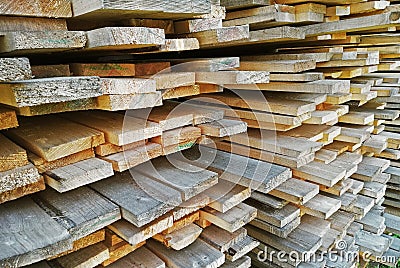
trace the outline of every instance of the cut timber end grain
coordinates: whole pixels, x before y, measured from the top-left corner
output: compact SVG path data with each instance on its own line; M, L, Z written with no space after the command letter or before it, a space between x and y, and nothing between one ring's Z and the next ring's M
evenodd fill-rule
M99 145L100 144L104 143L104 134L98 131L59 117L51 116L43 116L41 117L35 117L27 119L21 118L21 125L19 128L10 130L6 133L8 137L23 147L48 161L52 161Z
M15 54L33 53L46 52L63 51L82 48L86 45L86 37L84 32L64 31L44 31L42 32L9 32L0 38L0 53L5 53L9 52Z
M165 44L160 46L159 51L162 52L182 51L189 50L195 50L200 48L200 46L199 41L195 38L181 38L177 39L167 39L165 40Z
M85 160L79 162L62 167L52 170L47 171L44 176L48 185L53 188L59 192L65 192L97 181L105 178L110 177L114 174L111 163L105 161L97 158L93 158Z
M24 166L29 164L26 151L1 134L0 135L0 145L1 143L0 152L0 172L1 172L13 169L17 167Z
M15 111L7 108L0 107L0 130L6 129L13 128L17 127L18 125L17 117Z
M20 107L35 106L44 104L64 102L100 96L102 95L99 78L95 77L63 77L59 78L48 78L9 82L0 84L0 90L1 94L0 99L0 103L1 103L16 107Z
M0 7L0 14L5 15L23 16L44 17L65 18L72 17L72 13L71 4L69 0L52 1L53 0L35 0L27 2L23 0L16 0L11 2L4 2Z
M312 199L302 206L301 209L302 210L307 214L324 219L328 219L331 215L337 211L338 211L341 206L341 201L336 199L331 198L321 195L317 195Z
M121 216L119 207L104 197L88 187L80 187L80 188L61 194L50 188L34 196L34 199L44 211L51 216L62 226L68 230L71 235L73 240L78 240L95 232L120 219Z
M130 49L143 47L156 46L165 44L165 37L164 30L155 28L135 27L108 27L92 30L87 32L87 36L88 40L85 48L94 49Z
M48 215L30 198L23 198L15 201L3 204L0 213L0 217L3 223L1 229L2 236L0 240L0 260L8 265L15 267L19 265L25 266L31 264L60 253L71 248L71 244L66 245L62 241L70 238L68 231L56 222L52 217ZM8 246L9 241L16 241L13 247ZM59 247L48 247L56 243ZM29 226L29 228L22 228L22 226ZM43 250L45 248L50 250Z
M3 82L32 79L32 73L30 65L29 60L28 58L0 58L0 81Z
M45 183L43 177L39 177L37 181L26 185L17 187L11 190L0 193L0 203L2 203L20 198L26 195L28 195L41 191L45 189Z

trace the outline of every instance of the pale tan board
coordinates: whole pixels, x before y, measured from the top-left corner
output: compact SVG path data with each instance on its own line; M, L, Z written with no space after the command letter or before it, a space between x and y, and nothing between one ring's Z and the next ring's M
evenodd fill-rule
M52 161L99 145L100 144L104 143L104 134L99 131L56 116L43 116L45 117L24 118L20 118L21 125L19 128L10 130L6 133L9 138L13 140L18 144L48 161Z
M69 119L100 131L104 132L106 141L119 146L125 145L152 137L158 136L161 134L161 130L157 124L146 120L132 117L117 113L105 112L95 111L97 112L80 112L72 114L65 114L64 116Z

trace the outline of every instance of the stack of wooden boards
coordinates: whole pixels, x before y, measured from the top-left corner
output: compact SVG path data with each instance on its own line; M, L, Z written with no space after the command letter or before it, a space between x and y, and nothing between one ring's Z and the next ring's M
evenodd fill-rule
M400 25L400 7L388 1L338 0L239 0L131 1L29 0L0 4L0 180L0 234L0 267L97 267L274 267L354 267L376 262L394 267L400 254L399 239L391 235L400 233L400 174L399 87L399 51L397 29ZM369 258L357 258L365 253Z

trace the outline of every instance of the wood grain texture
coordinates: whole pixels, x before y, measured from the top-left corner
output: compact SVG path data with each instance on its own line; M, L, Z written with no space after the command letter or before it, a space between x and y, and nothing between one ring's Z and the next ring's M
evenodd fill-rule
M111 178L92 184L91 187L108 198L113 202L121 207L122 217L126 220L138 227L144 226L159 217L171 210L182 202L180 194L177 190L168 187L158 182L150 180L150 178L139 173L131 171L132 175L128 172L121 173L117 174Z
M157 124L146 120L123 115L118 113L104 112L97 111L95 112L81 112L73 114L66 114L65 116L69 119L100 131L104 132L106 141L116 145L120 146L143 140L160 135L161 134L161 130Z
M0 13L5 15L24 16L42 17L65 18L72 17L72 12L71 5L70 1L66 0L57 1L47 0L36 0L27 2L25 1L18 0L13 2L5 1L0 1Z
M47 78L18 81L3 83L0 86L0 92L2 92L2 97L0 98L0 102L4 104L16 107L26 107L52 103L56 103L90 98L100 96L102 95L99 78L95 77L64 77L60 78Z
M29 164L19 167L14 168L6 171L0 172L0 193L8 192L16 189L22 187L35 183L36 183L42 179L39 174L37 169L30 163Z
M49 216L53 217L60 225L67 229L74 241L77 240L97 231L114 222L120 219L121 216L120 211L118 206L114 204L104 197L87 187L80 187L79 189L73 190L63 194L58 193L54 190L49 188L45 191L40 193L34 197L35 200Z
M149 241L146 246L155 253L165 262L168 267L182 267L180 268L196 265L206 268L217 267L223 264L225 260L225 256L217 250L211 247L206 243L199 239L192 244L183 250L177 251L172 251L168 249L158 242L153 240Z
M61 193L69 191L94 182L113 176L114 174L111 163L97 158L89 158L91 159L84 160L62 167L55 169L49 170L45 172L44 177L46 181L46 184Z
M12 110L7 108L0 107L0 130L11 128L14 128L18 126L18 122L17 117L15 111Z
M4 135L0 134L0 144L3 144L0 148L0 172L6 171L17 167L28 165L28 160L26 151L22 148L4 136Z
M18 144L48 161L53 161L61 158L99 145L100 144L104 143L104 134L101 132L59 117L51 116L44 116L46 117L21 118L21 125L19 128L10 130L6 133L9 138L13 140ZM44 126L47 131L42 131Z
M165 268L165 263L155 254L145 247L140 247L140 248L129 254L125 257L113 263L108 266L109 268L130 267L132 267L137 268L142 267Z
M0 58L0 63L2 67L0 69L0 81L3 82L23 80L27 80L32 78L32 73L30 63L28 58Z
M1 230L1 247L0 264L5 267L18 267L34 263L73 247L71 242L67 245L59 242L69 239L70 237L66 229L60 225L48 215L30 198L23 198L16 201L3 204L0 212L1 216L1 222L0 226ZM53 246L52 250L45 250L50 246L59 243L58 248Z
M84 32L75 31L38 31L36 32L7 32L0 40L0 52L15 55L21 55L42 52L52 52L65 51L75 49L80 49L84 47L87 40Z

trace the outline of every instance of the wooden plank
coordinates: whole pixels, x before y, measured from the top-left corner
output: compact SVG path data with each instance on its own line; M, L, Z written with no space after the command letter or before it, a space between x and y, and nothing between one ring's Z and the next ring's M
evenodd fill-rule
M166 69L170 68L170 62L152 62L150 63L134 63L136 64L128 63L76 63L70 64L71 70L74 74L80 76L89 76L112 77L123 77L144 76L156 74Z
M219 180L218 184L217 184L203 192L204 194L210 197L211 202L208 206L220 212L224 213L226 212L246 199L251 196L251 192L250 188L244 187L240 185L237 185L231 182L223 180Z
M241 61L240 66L238 69L244 71L267 71L281 73L298 73L317 68L314 60L274 60L272 61Z
M5 16L1 15L0 32L2 33L18 31L58 31L56 30L68 31L67 26L66 19L60 18L59 19L53 18L26 17L14 16Z
M34 182L28 183L30 184L25 184L21 183L21 178L18 183L23 186L18 186L13 185L14 188L10 190L6 190L1 192L0 195L0 203L2 203L20 198L27 195L35 193L41 191L45 189L45 183L43 177L38 177L38 179ZM19 175L17 172L16 174L12 174L13 176L18 175Z
M236 95L228 93L223 94L207 94L207 100L204 100L204 102L210 102L220 104L225 104L231 106L249 109L275 113L282 114L292 115L297 116L315 110L315 104L309 102L301 101L287 100L276 98L268 98L268 104L270 105L265 105L265 101L263 95L258 94L260 93L245 91L239 91Z
M96 155L103 156L105 156L121 152L136 148L138 148L146 144L147 142L147 140L141 140L143 141L139 141L131 143L127 145L122 146L118 146L110 143L105 143L100 145L95 148L95 151Z
M312 162L299 168L293 170L293 175L296 177L311 181L320 184L331 187L337 183L346 176L346 170L342 168L324 164L320 162Z
M248 236L245 237L245 238L241 240L237 243L232 246L225 255L226 255L226 259L230 260L232 262L236 261L255 248L261 243L258 241Z
M108 266L109 268L128 267L148 267L161 268L165 268L165 263L155 254L145 247L143 246L133 252L124 257L109 265Z
M223 137L230 136L241 133L246 132L247 128L247 124L246 123L234 120L222 119L224 120L220 120L209 123L198 125L198 126L201 130L201 134L215 137Z
M84 267L95 267L110 257L108 248L102 243L97 243L99 244L92 245L88 247L59 258L53 261L59 265L64 268Z
M161 136L155 137L150 140L153 142L159 144L164 147L165 147L178 144L184 142L188 140L200 138L201 134L201 129L198 127L194 127L188 126L186 127L173 129L173 130L164 131Z
M120 206L123 216L123 218L139 227L150 222L177 206L182 202L180 193L176 190L150 179L150 178L133 171L131 171L133 175L128 172L120 173L111 178L97 182L90 186ZM139 198L131 201L128 197L133 194ZM112 187L108 186L112 183Z
M76 163L55 169L46 171L44 175L45 180L48 185L54 189L61 193L66 192L91 183L113 176L114 174L111 163L105 161L97 158L92 158L86 160L80 161Z
M80 187L80 188L61 194L52 189L48 189L35 196L34 199L46 213L55 218L56 221L62 226L67 229L74 241L77 240L99 230L116 221L121 217L119 207L91 189L86 187Z
M278 186L269 193L270 195L287 200L296 204L305 204L317 195L319 191L319 189L317 185L297 179L292 178Z
M250 90L273 91L291 92L310 93L326 93L331 94L346 91L349 89L349 85L348 81L342 80L317 80L319 81L305 82L307 83L285 82L271 82L267 84L257 84L257 86L251 85L243 85L245 84L237 85L231 85L229 84L223 85L227 88L233 89Z
M95 50L105 50L126 49L130 49L155 46L165 44L165 35L164 30L155 28L137 27L106 27L102 28L93 30L86 32L87 38L86 49Z
M148 93L138 93L126 95L104 95L96 98L96 104L95 109L110 111L116 111L133 110L146 108L158 106L162 105L162 96L161 92L150 92Z
M137 249L141 247L145 244L145 242L139 243L141 244L131 245L124 241L114 246L109 248L110 256L110 258L105 261L100 265L104 267L105 267L115 262L133 252Z
M172 215L165 215L141 227L137 227L128 222L124 220L121 220L110 225L109 228L119 236L132 245L136 245L145 241L155 235L165 230L173 225L173 220Z
M243 25L239 26L223 27L221 28L208 30L200 32L184 34L178 37L184 37L195 38L199 39L200 47L212 47L220 44L232 42L232 41L247 40L249 37L249 25Z
M251 225L258 228L275 235L281 238L287 238L289 234L295 230L300 224L300 217L298 217L293 220L284 226L282 227L278 227L273 225L268 222L262 220L256 219L250 222L250 226Z
M252 147L276 153L294 157L304 156L304 155L312 153L318 150L322 147L321 143L314 142L304 139L293 138L280 135L276 136L272 131L263 130L249 129L247 133L241 133L229 138L233 142Z
M206 227L200 236L203 241L207 242L207 243L221 252L225 252L235 244L246 237L247 233L246 229L241 228L236 231L232 233L219 227L215 225L210 225L212 226Z
M20 55L36 53L66 51L76 49L80 49L84 47L86 43L86 37L84 32L78 31L46 31L28 32L30 31L22 32L17 31L15 32L9 32L4 35L0 41L0 53L6 53L9 55Z
M59 64L57 65L35 65L31 67L32 71L32 75L36 78L41 78L60 77L66 77L71 75L69 67L69 65L65 64Z
M24 118L20 118L21 125L19 128L10 130L6 133L8 137L20 145L48 161L52 161L99 145L99 144L104 143L104 137L103 133L59 117L51 116L45 116L26 119ZM43 125L47 129L51 129L51 131L43 131ZM46 139L46 143L42 143L43 139Z
M327 219L341 207L341 201L321 195L318 195L306 203L301 207L301 210L305 212L307 214L318 217L323 219Z
M71 248L72 244L67 230L55 221L48 215L36 204L29 198L24 198L8 203L2 204L1 215L2 222L1 227L2 236L1 241L2 248L0 258L2 265L11 265L17 267L31 264L42 260L53 255L55 255ZM7 241L14 241L13 247L7 246ZM58 246L49 248L54 244ZM45 248L48 250L43 250Z
M156 89L159 90L168 89L186 86L190 86L195 84L196 83L195 74L194 72L161 72L163 73L158 73L151 77L152 80L153 78L156 82Z
M269 83L269 72L262 70L248 70L252 68L244 68L237 71L224 71L223 73L217 72L196 72L196 83L213 84L219 85L230 84L246 84L265 83Z
M185 201L193 197L218 183L218 174L208 170L201 170L197 167L187 163L176 160L171 162L166 158L158 158L143 164L135 168L134 170L143 174L153 181L157 182L172 188L180 192L182 200Z
M0 84L0 90L2 93L1 103L16 107L24 107L35 106L43 104L63 102L88 98L102 95L100 88L100 80L95 77L62 77L60 78L47 78L8 82ZM67 90L68 94L64 94Z
M171 248L175 250L181 250L185 248L191 244L198 238L201 233L203 229L195 224L192 223L188 225L172 232L168 234L157 234L153 236L154 239L164 244L166 247Z
M251 259L249 256L245 256L233 262L226 262L221 266L219 267L224 268L247 268L251 267Z
M185 86L168 89L161 90L163 100L174 99L184 97L192 96L201 94L201 87L198 85L192 85L190 86Z
M105 229L102 229L89 235L74 241L73 243L73 247L72 249L59 254L48 258L48 260L50 260L64 256L76 251L101 242L105 240Z
M228 211L224 213L219 212L211 208L207 207L200 211L200 218L208 221L230 232L234 232L255 218L258 210L254 208L245 204L241 203Z
M106 141L119 146L126 145L134 142L161 135L161 131L157 124L143 119L136 118L129 116L124 116L123 114L95 111L97 112L80 112L73 114L62 115L71 120L95 129L104 132Z
M211 247L206 243L199 239L192 244L186 248L182 250L178 251L171 251L166 248L158 242L150 240L147 244L147 247L154 252L157 252L157 255L165 262L168 267L185 267L189 266L198 265L205 268L218 267L222 265L225 261L225 255L215 249Z
M218 150L206 148L202 146L201 148L201 152L206 155L216 155L211 161L208 159L199 159L196 151L190 150L183 151L183 155L188 159L198 159L198 160L192 163L204 168L206 167L210 170L217 172L220 176L220 178L252 189L256 189L261 192L268 192L288 179L291 175L290 169L257 160L251 159L237 155L223 152Z
M92 148L79 152L70 155L53 161L47 161L44 159L34 154L35 153L28 152L28 157L29 161L31 161L39 171L39 173L44 173L49 170L55 169L81 161L92 158L96 157Z
M163 148L159 144L153 143L146 143L144 145L130 149L125 149L120 152L106 156L100 157L102 159L112 164L112 168L116 171L122 172L129 169L139 165L151 159L161 156L163 153Z
M156 88L156 82L150 79L134 78L101 78L101 89L103 94L108 95L129 95L137 93L148 93L155 92Z
M18 126L18 122L17 117L15 111L11 110L6 108L0 107L0 130L8 129L9 128L13 128Z

